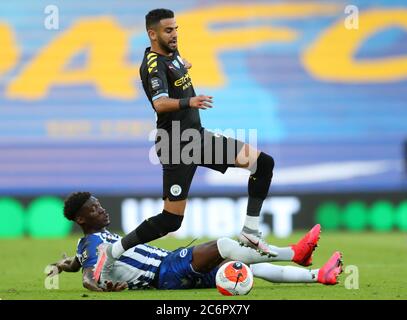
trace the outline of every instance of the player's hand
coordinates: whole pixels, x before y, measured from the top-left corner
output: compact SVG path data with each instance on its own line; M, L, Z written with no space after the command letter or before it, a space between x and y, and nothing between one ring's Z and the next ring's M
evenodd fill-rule
M191 108L204 109L212 108L213 98L212 96L200 95L190 98L190 106Z
M124 290L127 289L128 286L126 282L116 282L114 285L112 281L105 281L105 286L103 289L103 291L110 292L119 292Z
M56 266L58 271L58 274L65 270L64 269L64 268L70 266L72 262L73 258L66 255L66 253L63 253L62 258L60 261L51 264L52 266ZM55 270L51 270L48 275L48 276L52 276L56 275L55 272Z
M183 62L184 62L184 66L186 69L190 69L192 66L192 65L189 61L184 58L182 58Z

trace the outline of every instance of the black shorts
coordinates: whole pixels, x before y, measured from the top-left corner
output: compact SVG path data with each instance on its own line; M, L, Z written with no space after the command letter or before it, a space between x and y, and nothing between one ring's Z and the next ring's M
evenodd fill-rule
M213 133L204 129L201 133L201 140L199 144L183 144L178 153L180 156L178 157L179 161L173 161L172 153L173 149L169 153L169 157L164 157L159 151L158 153L163 169L163 199L167 198L171 201L185 200L188 196L189 190L195 173L198 166L209 168L224 173L230 167L235 167L235 162L237 155L243 147L244 143L238 140ZM189 155L186 164L182 155L184 153Z

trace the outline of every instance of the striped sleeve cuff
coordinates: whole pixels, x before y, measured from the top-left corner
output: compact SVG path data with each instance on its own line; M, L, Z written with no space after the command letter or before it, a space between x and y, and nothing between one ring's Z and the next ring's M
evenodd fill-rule
M168 97L168 93L162 93L157 95L153 97L152 96L152 101L155 101L157 99L166 96L164 97Z

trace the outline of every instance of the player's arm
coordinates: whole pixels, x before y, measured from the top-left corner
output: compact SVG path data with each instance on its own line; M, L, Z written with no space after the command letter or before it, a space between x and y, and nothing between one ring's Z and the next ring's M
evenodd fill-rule
M162 61L158 60L156 55L152 54L148 63L147 62L148 70L148 86L154 108L157 113L172 112L190 108L205 109L212 108L212 96L201 95L194 97L178 99L169 98L168 89L168 84L166 72L167 66Z
M126 282L117 282L113 284L113 282L111 281L106 281L103 286L99 285L94 278L94 273L93 268L84 268L83 273L83 286L87 289L91 291L102 292L102 291L111 292L117 292L125 290L128 287Z
M183 58L182 58L184 65L184 66L186 69L190 69L192 66L192 65L187 59Z
M178 111L184 109L192 108L201 109L205 109L212 108L213 97L204 95L198 95L200 96L190 97L192 98L175 99L164 96L157 99L153 100L154 109L155 109L157 113Z
M58 270L58 273L65 272L77 272L81 269L81 265L77 257L68 257L64 252L62 260L61 260L50 265L56 266ZM51 271L50 274L51 275L53 271Z
M85 288L91 291L96 291L100 292L104 290L98 285L98 284L94 278L94 273L93 268L84 268L83 271L83 278L82 276L83 285Z

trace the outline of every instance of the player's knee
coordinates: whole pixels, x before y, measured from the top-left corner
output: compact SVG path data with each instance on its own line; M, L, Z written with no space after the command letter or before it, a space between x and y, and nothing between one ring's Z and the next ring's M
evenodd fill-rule
M271 178L273 174L273 171L275 164L273 157L263 152L261 152L257 160L256 165L256 171L252 174L254 177L258 177Z
M161 220L162 225L167 233L174 232L178 230L181 227L183 219L183 217L184 216L171 213L165 210L164 209L161 215L162 215L162 222Z
M230 251L232 246L233 240L229 238L224 237L217 239L217 246L220 256L224 259L228 258L230 255Z
M183 216L174 214L167 211L163 209L163 212L146 220L146 226L143 230L145 234L141 236L153 237L154 239L165 236L168 233L177 231L180 227L182 223Z

